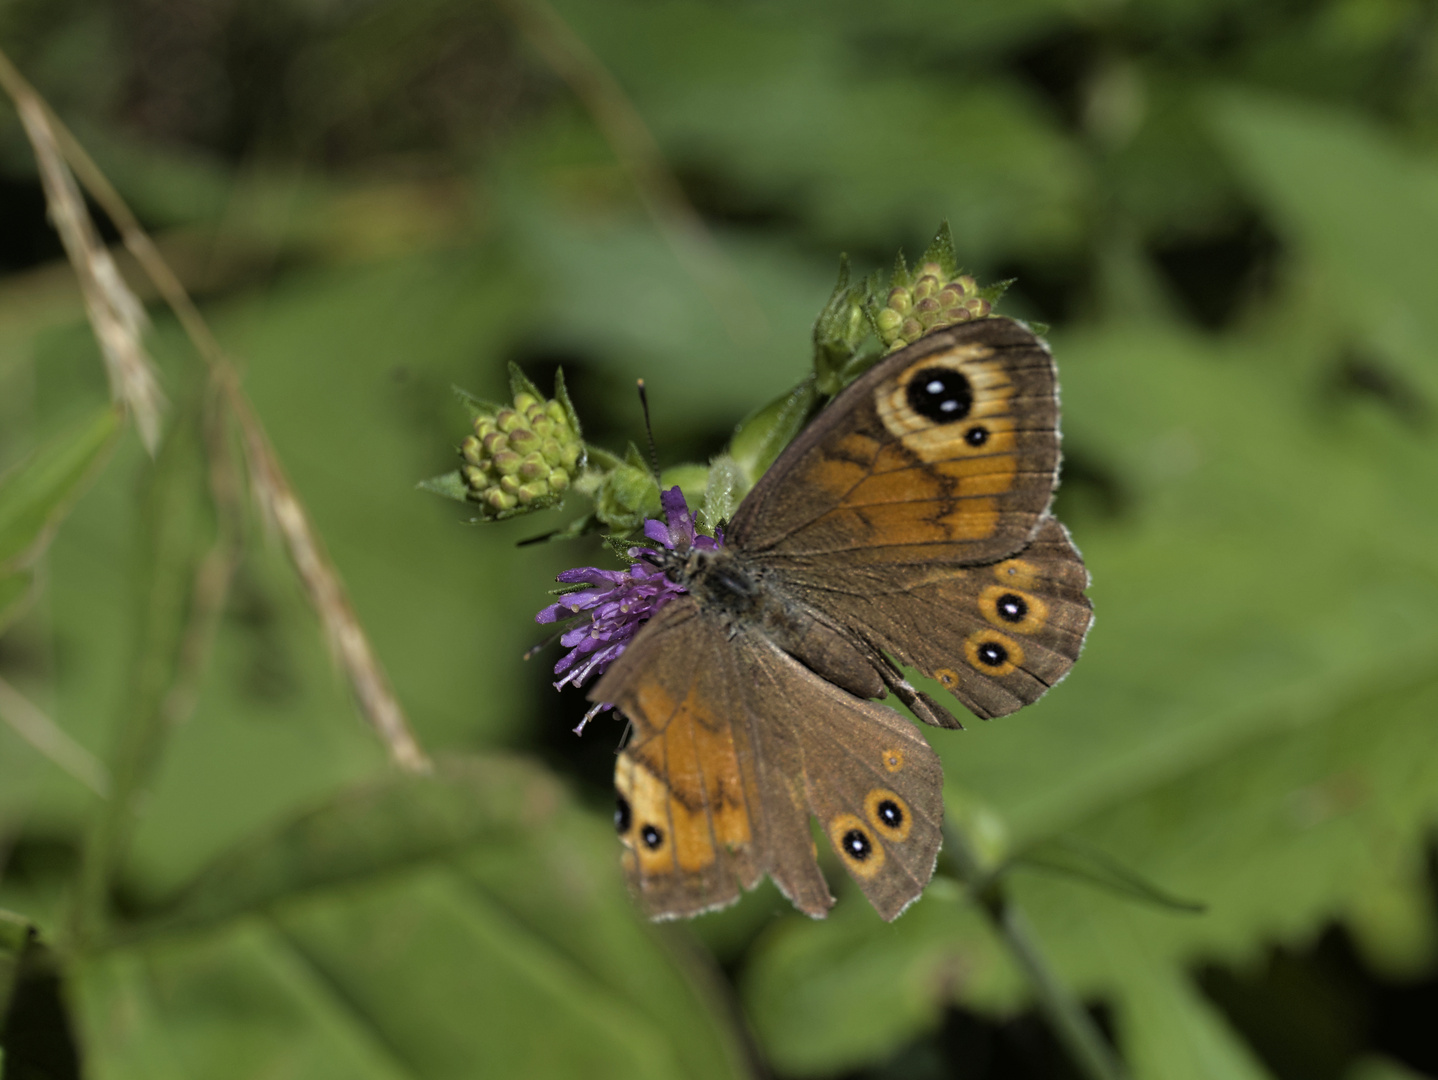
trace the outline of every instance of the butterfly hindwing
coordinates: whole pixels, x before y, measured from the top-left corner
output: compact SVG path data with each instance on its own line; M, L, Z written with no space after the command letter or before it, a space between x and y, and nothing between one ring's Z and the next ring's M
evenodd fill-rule
M936 754L912 724L892 710L858 698L823 680L765 640L763 661L754 665L752 682L765 716L764 732L784 732L797 749L807 805L840 861L882 917L891 921L916 899L932 877L942 837L942 770Z
M594 699L614 701L634 724L634 734L616 763L620 831L632 888L652 917L685 916L729 903L766 872L800 910L819 918L834 902L817 864L809 822L812 813L847 869L883 917L891 919L918 896L932 875L941 837L942 775L937 757L914 726L891 710L859 699L821 679L755 632L742 631L732 636L689 602L676 600L645 628L592 693Z
M969 567L917 566L876 570L861 568L815 581L799 575L787 583L794 593L842 623L871 646L938 681L975 715L985 718L1007 715L1036 700L1066 675L1078 656L1092 618L1092 605L1084 594L1089 576L1064 527L1050 516L1044 519L1032 544L1006 560Z

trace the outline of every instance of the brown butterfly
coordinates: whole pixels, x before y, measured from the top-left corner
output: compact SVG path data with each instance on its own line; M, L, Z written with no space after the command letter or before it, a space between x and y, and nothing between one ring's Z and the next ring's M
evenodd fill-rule
M1035 700L1069 671L1091 622L1087 572L1064 527L1048 514L1060 458L1055 367L1045 343L1016 321L993 317L935 333L887 357L841 393L784 452L740 505L719 549L664 552L664 572L688 591L661 608L589 693L591 701L614 703L633 724L632 739L617 757L617 823L632 889L653 918L688 916L730 903L767 874L802 912L821 918L834 903L817 861L809 820L813 814L844 865L882 917L891 920L918 897L933 873L942 836L942 774L937 755L907 718L870 700L892 691L921 720L944 728L961 726L942 706L905 680L899 665L910 665L937 681L982 719L1011 713Z

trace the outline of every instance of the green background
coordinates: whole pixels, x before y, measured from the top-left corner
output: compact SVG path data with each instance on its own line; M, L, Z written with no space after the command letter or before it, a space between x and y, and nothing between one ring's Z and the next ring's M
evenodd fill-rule
M146 729L157 753L97 933L85 932L79 864L102 800L14 732L0 725L0 906L13 912L2 951L4 1077L979 1076L1067 1076L1013 965L956 882L942 878L892 926L832 872L841 902L821 924L796 915L767 884L732 910L680 925L646 925L625 896L607 810L617 720L571 737L583 696L548 688L554 652L523 663L554 573L605 558L596 542L516 547L579 510L485 526L413 485L450 467L466 421L449 385L498 399L514 359L544 388L562 364L590 439L617 451L644 434L632 380L647 380L662 464L707 460L741 417L801 379L841 250L863 271L918 253L945 217L964 265L984 279L1018 278L999 311L1048 323L1062 381L1067 470L1057 505L1092 570L1096 624L1072 677L1030 710L962 733L926 731L944 761L949 809L993 853L1018 859L1007 880L1058 973L1100 1016L1136 1078L1391 1078L1438 1071L1438 1043L1422 1022L1437 1001L1432 839L1438 787L1438 7L1418 0L793 3L562 0L555 9L640 116L708 238L688 246L647 207L604 128L549 64L528 5L428 0L42 0L0 6L0 44L77 132L200 300L316 524L421 741L442 763L433 780L401 778L361 720L272 529L250 512L241 560L187 720L153 730L145 672L173 645L193 568L212 535L199 449L200 363L158 303L150 338L172 404L166 448L152 463L129 426L115 440L105 377L13 111L0 127L0 675L103 762ZM1207 910L1187 915L1042 867L1114 865ZM59 522L45 551L29 548L44 520Z

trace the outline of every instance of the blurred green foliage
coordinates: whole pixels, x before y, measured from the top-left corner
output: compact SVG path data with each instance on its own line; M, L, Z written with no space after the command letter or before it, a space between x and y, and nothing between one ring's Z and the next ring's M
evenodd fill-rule
M633 162L551 68L523 2L18 0L0 8L0 45L54 105L151 228L225 344L438 772L427 780L394 774L329 662L315 618L264 520L245 518L242 556L184 723L168 720L196 569L217 527L199 451L204 419L198 360L158 306L151 341L175 407L155 462L115 420L76 289L46 224L32 157L11 111L0 119L0 678L78 744L57 752L0 696L0 909L4 1069L57 1068L53 1040L74 1045L90 1078L307 1077L956 1075L933 1035L951 1008L1008 1017L1027 1005L1026 985L959 885L943 877L892 927L849 890L822 924L794 915L767 885L731 910L681 926L646 926L625 897L606 817L615 725L568 736L585 703L547 688L549 658L522 663L554 573L598 558L597 542L515 546L568 520L565 512L479 527L414 482L450 469L469 422L450 385L502 400L510 360L545 388L562 362L588 441L617 451L644 436L632 380L646 378L664 467L718 454L737 422L803 379L840 250L865 274L952 222L959 260L985 281L1017 277L1000 310L1049 323L1063 383L1068 468L1058 504L1094 574L1095 630L1071 678L1036 706L995 724L936 734L953 815L995 855L1060 976L1107 1015L1135 1078L1397 1077L1438 1070L1438 1056L1320 1032L1274 1008L1243 1029L1193 975L1204 964L1259 979L1274 948L1302 950L1337 923L1374 980L1433 980L1438 950L1427 855L1438 807L1438 146L1438 8L1425 0L1135 0L1131 3L561 0L558 12L630 99L707 232L698 244L635 190ZM1057 850L1087 850L1207 910L1186 915L1044 870ZM1261 1026L1285 1023L1332 1053L1304 1072L1267 1047ZM142 794L134 821L107 814L104 783ZM86 896L84 853L114 870L115 888ZM16 1020L46 1015L49 1043Z

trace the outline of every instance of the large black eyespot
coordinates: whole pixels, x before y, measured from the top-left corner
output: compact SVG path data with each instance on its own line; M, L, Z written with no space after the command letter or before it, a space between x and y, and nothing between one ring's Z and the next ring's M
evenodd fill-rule
M617 795L616 800L616 806L614 814L614 823L616 831L621 835L627 833L632 822L631 807L627 799L622 795Z
M652 824L645 824L640 831L640 836L645 845L651 850L655 850L659 848L663 841L663 834L661 830Z
M868 858L872 852L872 845L865 833L858 829L850 829L842 838L841 845L844 853L854 860L862 862Z
M880 820L888 827L892 829L899 829L903 825L904 817L902 809L893 800L885 799L877 805L877 814Z
M1018 623L1023 621L1028 613L1028 604L1021 596L1010 593L999 596L995 603L997 613L1002 620L1012 623Z
M1007 649L999 643L988 641L979 645L976 651L980 661L987 666L996 667L1002 666L1008 661L1009 655Z
M910 406L916 413L936 423L949 423L961 420L968 415L973 403L973 393L969 381L961 372L947 368L933 367L923 369L912 376L907 386L907 399Z
M987 442L989 435L988 429L981 425L975 425L967 430L964 435L964 440L969 446L977 448L982 446Z

